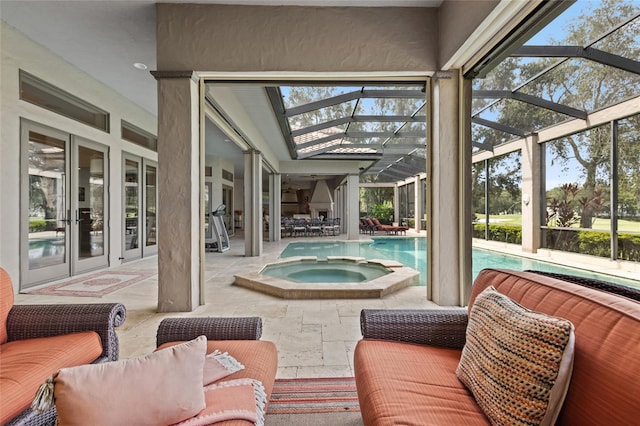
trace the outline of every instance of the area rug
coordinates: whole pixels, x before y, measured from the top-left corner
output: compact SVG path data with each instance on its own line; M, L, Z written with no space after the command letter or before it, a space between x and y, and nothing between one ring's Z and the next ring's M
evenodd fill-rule
M338 378L310 378L276 379L267 412L269 414L329 413L334 412L359 412L359 406L354 377L342 377Z
M23 291L29 294L66 296L100 297L141 281L153 276L158 273L154 271L138 271L134 272L126 271L102 271L92 274L74 278L35 289Z

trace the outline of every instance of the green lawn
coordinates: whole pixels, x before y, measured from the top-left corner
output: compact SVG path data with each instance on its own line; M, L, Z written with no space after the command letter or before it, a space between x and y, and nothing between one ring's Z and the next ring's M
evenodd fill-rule
M490 223L512 226L522 226L522 219L521 215L513 214L506 215L489 215ZM618 222L618 228L619 232L640 232L640 222L620 219ZM610 229L610 219L602 218L596 218L592 229L607 231ZM485 218L485 215L475 214L479 222L483 222ZM578 227L578 224L573 227Z

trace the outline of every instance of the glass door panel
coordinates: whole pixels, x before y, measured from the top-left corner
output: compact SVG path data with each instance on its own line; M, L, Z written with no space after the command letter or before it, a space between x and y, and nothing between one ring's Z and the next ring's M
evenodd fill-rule
M72 262L72 274L102 267L108 266L108 234L104 224L109 222L106 217L108 196L105 183L108 177L107 156L108 148L99 144L73 137L72 141L75 147L74 165L73 184L74 194L72 198L74 240Z
M212 182L205 182L204 193L204 197L205 215L204 219L205 235L205 240L213 241L213 233L212 231L213 225L210 220L211 219L210 214L213 208L211 196L212 192Z
M140 194L140 160L128 158L125 157L124 164L123 212L124 224L123 229L124 259L140 258L141 253L138 236L139 236L141 203Z
M78 152L78 214L75 221L79 225L78 234L78 258L86 258L104 255L103 227L104 221L104 179L103 175L104 165L104 153L80 146Z
M234 235L234 224L232 215L233 213L233 188L227 185L223 185L222 192L222 202L226 207L224 216L223 220L226 228L229 235Z
M156 227L157 197L157 167L154 165L145 164L145 198L144 202L145 210L145 238L144 255L153 254L157 252Z
M66 148L67 142L35 131L29 131L28 152L28 239L29 252L28 261L28 269L32 270L67 263L68 259L67 237L68 221L68 213L66 201L67 185L66 179L67 173Z

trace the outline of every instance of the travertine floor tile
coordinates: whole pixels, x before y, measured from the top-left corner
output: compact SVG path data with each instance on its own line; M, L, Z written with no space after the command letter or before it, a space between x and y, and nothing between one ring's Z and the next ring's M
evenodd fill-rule
M277 243L264 242L264 256L247 258L243 254L244 248L242 240L231 239L231 250L224 253L205 253L205 305L199 307L192 312L164 314L157 313L158 278L157 274L145 280L100 298L90 297L70 297L16 294L16 303L95 303L116 302L123 303L127 308L127 320L117 331L120 341L121 359L147 354L155 349L155 338L158 324L165 317L236 316L260 316L263 321L263 339L273 341L277 346L279 353L278 377L332 377L353 375L353 351L357 341L361 338L359 320L361 309L438 308L435 304L426 301L425 287L410 287L381 299L327 300L284 300L233 285L234 273L250 270L259 270L264 264L275 261L280 253L291 240L287 239ZM124 271L157 270L157 257L130 262L115 269Z

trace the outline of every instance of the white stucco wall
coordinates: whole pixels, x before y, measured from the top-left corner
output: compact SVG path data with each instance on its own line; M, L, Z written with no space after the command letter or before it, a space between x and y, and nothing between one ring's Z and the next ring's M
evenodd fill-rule
M54 54L5 23L0 21L1 30L0 119L0 224L1 243L0 248L0 265L7 270L12 278L17 292L20 279L19 269L19 199L20 119L23 118L109 146L110 194L109 210L110 218L110 245L109 262L112 267L120 264L121 248L120 226L121 220L120 208L121 200L121 174L122 150L157 162L157 153L120 139L121 118L153 134L157 134L157 118L131 102L126 98ZM104 132L19 99L19 73L21 69L110 113L110 133Z

